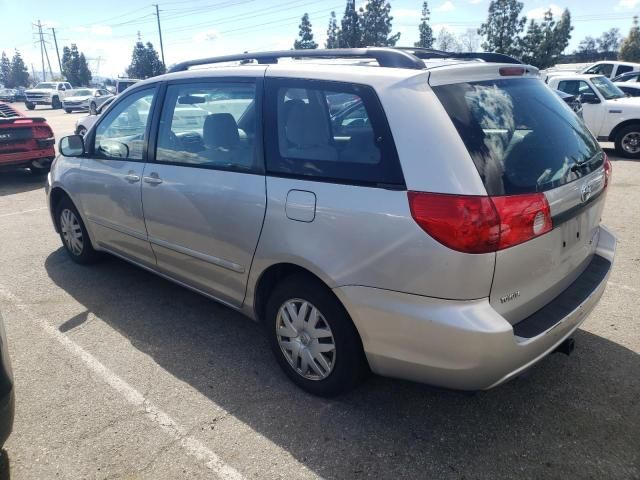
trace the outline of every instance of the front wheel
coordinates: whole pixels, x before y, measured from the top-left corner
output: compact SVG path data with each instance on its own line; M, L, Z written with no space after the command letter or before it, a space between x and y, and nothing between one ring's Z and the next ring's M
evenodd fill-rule
M36 106L35 104L28 102L27 103L26 101L25 106L28 110L34 110Z
M64 109L67 114L68 114L72 113L72 109L66 108Z
M615 139L615 148L617 153L628 158L640 158L640 124L634 124L622 128L618 133Z
M64 247L71 259L75 262L82 265L93 263L97 260L98 254L93 248L84 224L76 208L69 198L65 197L60 202L56 210L56 219L58 223L60 237Z
M80 126L76 129L76 134L84 137L87 131L86 127Z
M97 115L97 107L95 103L96 102L91 102L89 109L90 116L91 115Z
M62 104L59 98L58 97L54 97L52 100L52 109L60 109L62 106Z
M271 346L277 361L289 378L300 387L310 393L321 396L332 396L352 389L362 378L367 369L360 337L349 315L332 292L324 284L310 276L296 274L286 278L275 288L267 304L266 315L267 329Z

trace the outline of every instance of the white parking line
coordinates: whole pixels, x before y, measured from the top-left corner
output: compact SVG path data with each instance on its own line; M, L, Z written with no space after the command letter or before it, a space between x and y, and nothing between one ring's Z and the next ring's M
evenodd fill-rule
M44 210L48 208L45 206L46 207L42 207L33 209L29 209L21 211L13 212L4 214L0 214L0 218L12 216L21 214L26 213Z
M97 359L45 320L33 314L25 303L5 287L0 284L0 296L12 304L63 346L70 353L82 361L88 368L120 394L128 402L134 406L143 408L147 418L155 423L170 436L175 439L188 454L204 462L207 467L221 479L226 480L243 480L244 478L239 472L225 462L216 454L195 438L188 434L187 430L149 400L133 387L105 366Z

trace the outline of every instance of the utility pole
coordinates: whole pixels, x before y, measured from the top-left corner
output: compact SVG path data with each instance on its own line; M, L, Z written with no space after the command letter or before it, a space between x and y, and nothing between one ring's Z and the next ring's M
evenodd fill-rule
M60 75L62 76L63 75L62 71L62 67L60 57L59 52L56 35L55 30L55 28L51 28L52 34L53 32L53 37L56 50L56 53L60 71Z
M39 22L35 25L38 27L40 48L41 52L42 72L42 81L46 81L46 77L44 61L44 44L42 30L42 26L40 20L37 21Z
M159 12L159 8L158 4L153 4L156 10L156 11L157 22L159 35L161 54L163 66L166 68L164 53L162 36L160 19Z
M52 81L54 77L52 70L51 64L50 61L46 47L46 44L43 39L44 50L48 65L51 78Z

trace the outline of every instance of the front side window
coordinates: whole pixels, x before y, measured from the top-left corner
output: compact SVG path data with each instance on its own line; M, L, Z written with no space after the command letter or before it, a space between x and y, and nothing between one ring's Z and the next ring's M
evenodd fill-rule
M161 117L156 154L156 161L186 165L245 171L261 170L255 151L256 139L256 88L253 82L223 83L206 83L169 85Z
M138 91L127 97L112 109L97 127L93 152L95 157L100 158L137 161L143 160L143 156L148 120L155 92L155 88Z
M581 95L591 95L596 96L595 92L589 85L586 81L580 80L567 80L565 81L560 81L558 85L558 90L559 90L577 97Z
M271 173L329 181L333 180L347 183L402 186L404 181L390 131L380 104L375 93L370 87L344 83L306 80L269 79L267 97L267 124L277 125L277 129L267 132L267 169Z

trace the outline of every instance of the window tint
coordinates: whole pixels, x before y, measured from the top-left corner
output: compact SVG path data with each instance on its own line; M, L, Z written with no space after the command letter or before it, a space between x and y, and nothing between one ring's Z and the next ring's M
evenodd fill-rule
M142 161L146 134L146 129L155 89L146 89L134 93L115 106L97 126L94 147L94 156L102 158Z
M616 72L616 75L619 75L624 73L629 72L633 70L633 67L631 66L623 65L619 65Z
M455 126L470 154L490 195L504 195L544 191L566 184L602 166L603 157L599 146L582 121L565 106L558 96L537 79L505 79L438 86L433 88ZM582 164L582 168L572 168L577 164Z
M620 90L622 90L626 95L634 97L640 96L640 89L632 87L620 86Z
M607 64L602 64L596 65L588 69L585 73L590 74L600 74L608 76L610 76L613 70L614 65L610 63L605 63Z
M253 171L262 170L258 164L255 152L256 132L256 91L255 84L246 82L238 83L213 83L172 85L168 87L161 119L155 161L182 164L190 166L208 166L213 168L234 169Z
M582 80L567 80L563 81L560 81L558 85L558 89L564 92L572 95L577 96L585 94L589 94L596 95L593 89L589 85L588 83Z
M403 186L404 181L389 128L380 104L374 91L370 87L334 82L302 80L268 79L267 101L267 124L277 125L277 129L267 131L267 168L270 173L307 177L328 181L337 181L350 183L379 184Z

